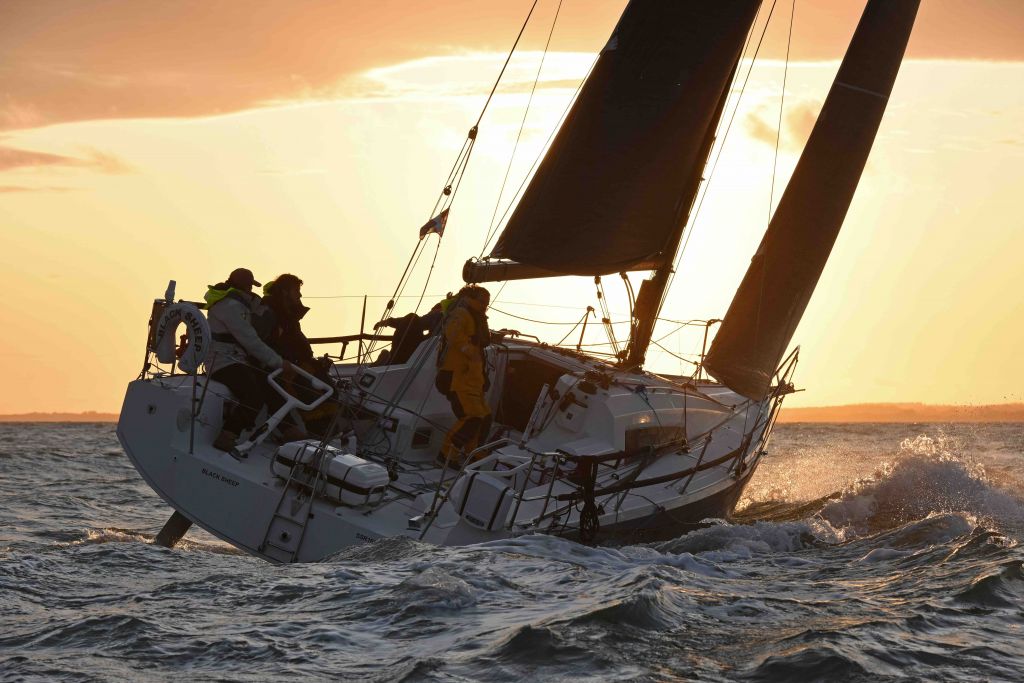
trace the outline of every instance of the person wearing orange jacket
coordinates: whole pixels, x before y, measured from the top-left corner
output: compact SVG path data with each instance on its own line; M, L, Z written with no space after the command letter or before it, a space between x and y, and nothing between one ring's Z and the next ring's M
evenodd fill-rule
M457 303L448 310L444 320L442 337L438 353L436 387L450 402L457 421L446 436L439 459L447 462L448 466L460 466L464 460L489 434L492 416L484 394L489 385L486 369L485 350L491 340L486 314L491 294L484 288L470 285L459 291Z

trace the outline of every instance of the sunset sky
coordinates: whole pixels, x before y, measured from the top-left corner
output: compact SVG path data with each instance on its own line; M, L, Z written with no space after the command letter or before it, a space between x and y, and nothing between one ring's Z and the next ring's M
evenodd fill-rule
M300 275L311 311L304 324L310 336L357 332L362 294L371 295L368 319L378 318L531 2L282 0L148 3L129 0L6 0L0 11L0 412L118 410L125 386L140 371L149 305L175 278L179 297L197 299L236 266L250 267L263 282L284 271ZM925 0L867 169L834 252L793 341L802 347L795 406L907 400L949 404L1024 401L1024 127L1024 3L1019 0ZM621 0L564 0L503 198L498 196L558 0L542 0L482 125L476 151L451 214L426 301L460 286L462 262L481 253L496 205L501 216L626 4ZM790 3L779 1L662 315L673 320L722 317L767 223ZM798 0L788 69L774 200L778 199L833 78L864 3L860 0ZM497 297L496 309L550 323L576 321L596 299L588 278L508 284ZM493 311L492 328L513 327L556 343L570 327L526 322ZM684 357L700 351L700 336L692 333L667 336L661 345ZM690 373L691 368L659 349L648 364L654 371ZM621 281L605 277L616 321L627 319ZM420 293L433 243L409 291ZM677 326L664 322L654 337L669 335ZM587 341L605 341L596 324Z

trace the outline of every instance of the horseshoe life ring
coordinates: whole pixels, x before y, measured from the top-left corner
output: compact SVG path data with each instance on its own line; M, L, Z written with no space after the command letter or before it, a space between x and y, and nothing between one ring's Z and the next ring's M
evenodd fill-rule
M179 369L190 374L195 373L208 354L212 337L208 321L196 306L186 303L179 303L168 306L160 317L155 337L154 351L160 363L173 363L176 357L176 331L181 323L185 324L188 338L187 347L177 360Z

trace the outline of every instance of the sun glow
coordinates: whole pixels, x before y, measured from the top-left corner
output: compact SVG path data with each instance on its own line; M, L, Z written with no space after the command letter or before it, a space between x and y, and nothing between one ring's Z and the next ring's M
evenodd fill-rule
M6 164L0 197L1 324L5 331L0 367L5 386L0 411L115 409L124 386L139 370L149 303L175 278L179 296L194 299L237 264L252 268L263 280L287 270L301 275L312 311L305 324L311 336L357 331L364 294L369 294L368 321L379 316L482 100L480 83L495 73L503 54L474 52L421 58L367 70L339 86L344 93L213 117L89 121L11 132L3 140L7 148L81 161L76 164ZM803 348L797 381L811 390L791 402L809 404L902 400L956 403L1017 400L1024 364L1016 350L1024 336L1024 298L1016 280L1023 264L1024 234L1014 217L1024 149L1017 125L1024 113L1019 86L992 89L990 83L1024 83L1024 64L953 61L909 61L904 65L871 159L833 255L794 341ZM663 316L674 321L721 317L768 221L781 62L765 62L746 94L698 215ZM424 302L459 286L462 261L480 253L496 211L501 217L593 59L592 52L549 53L500 202L497 197L518 132L540 53L523 53L484 121L472 165L454 205ZM490 286L497 295L491 326L514 328L556 343L570 328L520 319L573 324L595 300L593 283L584 277ZM810 62L790 66L774 196L776 203L838 64ZM662 322L656 331L650 366L657 371L688 374L704 340L701 326L670 336L677 323ZM605 277L615 323L627 320L628 309L617 277ZM430 244L407 294L420 296L433 248ZM592 319L583 344L607 343L603 328ZM621 323L614 328L621 343L629 331Z

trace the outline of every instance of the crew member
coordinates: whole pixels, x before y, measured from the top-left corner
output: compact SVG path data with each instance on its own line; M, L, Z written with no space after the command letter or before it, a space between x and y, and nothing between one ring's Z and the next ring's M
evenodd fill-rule
M413 313L397 318L387 318L374 324L375 331L383 327L395 328L391 350L386 353L382 352L381 357L373 364L380 365L402 364L407 362L421 342L441 331L444 316L456 299L450 292L447 297L433 306L429 312L422 316Z
M437 388L450 402L457 421L443 443L441 456L449 466L461 465L467 454L473 451L490 432L491 413L484 394L489 384L486 371L485 350L490 340L486 314L491 294L486 289L476 286L466 286L459 293L457 301L448 311L444 319L443 334L438 354Z
M302 303L301 294L302 280L295 275L285 273L268 283L263 287L264 295L258 317L257 330L264 331L264 338L270 347L287 361L329 384L333 383L330 375L331 361L328 357L315 358L311 344L301 328L301 320L310 309ZM312 434L320 434L330 421L337 409L337 403L327 401L311 411L300 414L307 431ZM288 392L307 403L316 399L320 393L304 377L297 377L284 385Z
M205 296L206 305L213 342L206 368L209 378L228 386L237 401L237 405L227 411L222 430L212 445L220 450L232 451L242 430L253 427L258 413L265 404L272 413L285 403L267 382L267 371L284 368L286 374L292 374L291 365L261 339L253 325L253 311L260 298L252 292L252 287L260 285L248 268L236 268L225 282L210 286Z
M301 328L301 320L310 309L303 305L301 297L302 280L293 274L283 274L263 287L264 293L256 327L269 346L286 360L315 375L320 366L314 359L314 354L308 339Z

